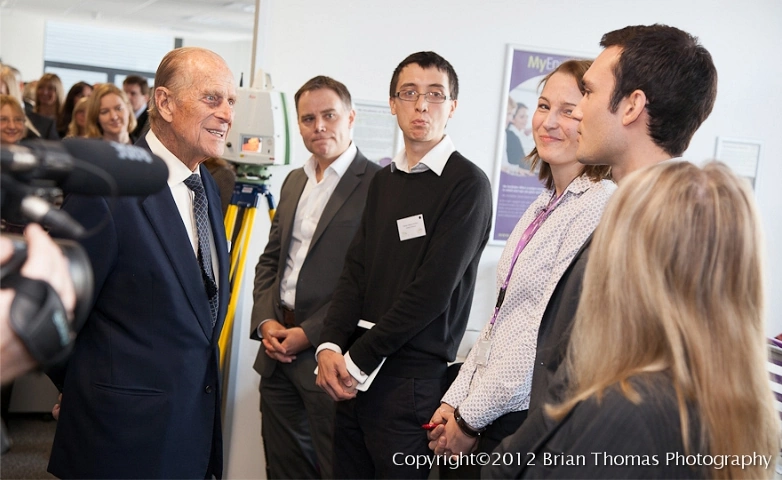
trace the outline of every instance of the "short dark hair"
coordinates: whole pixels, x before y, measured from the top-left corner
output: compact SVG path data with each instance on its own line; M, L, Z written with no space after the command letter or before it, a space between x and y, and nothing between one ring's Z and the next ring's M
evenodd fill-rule
M682 156L695 132L712 111L717 91L717 72L709 52L699 43L697 38L677 28L665 25L656 24L649 26L630 26L607 33L602 37L600 45L605 48L616 46L622 49L619 59L614 67L615 85L610 106L612 112L616 112L619 102L636 90L642 90L647 98L647 109L649 116L649 133L655 144L672 156Z
M332 90L336 93L348 111L352 109L352 99L350 93L344 84L328 76L319 75L305 82L295 94L294 97L297 113L300 98L305 92L317 90L325 88Z
M392 76L389 93L391 98L395 97L400 74L403 68L411 64L416 64L425 69L433 67L442 72L447 74L449 82L450 97L453 101L458 98L458 77L452 65L446 60L435 52L427 51L414 53L405 58L395 69Z
M546 82L556 73L560 73L568 75L572 77L575 85L581 87L583 76L592 64L592 60L578 60L572 59L562 63L552 71L547 74L539 83L539 87L545 86ZM540 156L535 146L526 158L529 162L531 172L539 167L539 178L547 189L552 190L555 188L554 180L550 165ZM585 175L595 182L605 179L610 179L611 166L603 165L583 165L579 175Z
M148 80L142 76L136 75L128 75L123 81L123 85L139 85L140 89L142 95L149 95L149 87Z

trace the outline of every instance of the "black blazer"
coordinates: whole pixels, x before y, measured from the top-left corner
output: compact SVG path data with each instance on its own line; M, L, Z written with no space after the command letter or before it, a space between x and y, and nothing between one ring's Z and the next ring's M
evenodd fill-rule
M295 316L297 324L302 328L312 344L317 345L323 323L335 288L341 275L346 252L360 223L370 182L374 174L382 167L367 160L359 151L337 185L319 220L308 252L299 274L296 293ZM303 168L298 168L289 174L282 186L279 204L273 220L267 245L259 260L256 271L250 338L258 340L257 327L261 321L271 318L282 321L280 287L292 235L294 219L298 203L307 181ZM267 356L261 345L254 366L255 370L263 376L270 376L273 372L277 362Z
M220 377L218 369L218 341L229 298L229 261L217 187L204 166L199 167L209 204L209 217L218 257L219 301L218 321L214 328L197 259L169 188L145 197L119 197L112 202L102 197L67 196L62 208L88 229L106 221L97 233L81 241L91 260L95 279L95 290L92 310L77 340L65 376L61 409L48 470L59 478L203 478L209 468L220 479L222 470L222 442L220 420Z
M676 396L669 376L664 373L651 373L630 378L630 384L642 398L641 403L636 405L624 396L617 385L608 388L600 401L592 397L580 403L529 450L522 451L520 478L705 478L707 473L697 467L690 467L682 460L677 461L676 454L686 455L682 438L682 431ZM689 409L690 434L697 437L699 430L698 417L694 409ZM696 448L689 450L691 454L699 453Z

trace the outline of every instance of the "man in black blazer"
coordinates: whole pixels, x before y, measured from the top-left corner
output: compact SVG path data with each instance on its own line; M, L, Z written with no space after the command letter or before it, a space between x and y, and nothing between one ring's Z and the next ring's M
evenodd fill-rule
M682 155L695 132L712 111L717 89L717 73L709 52L691 35L673 27L662 25L631 26L605 34L600 42L604 49L584 75L582 88L585 95L572 114L579 122L579 144L577 154L579 161L584 164L611 165L614 181L619 182L632 172ZM563 363L582 288L582 283L591 241L591 236L568 267L551 296L540 326L528 417L519 429L504 440L494 452L534 452L554 426L543 410L546 403L560 403L566 396L568 378ZM526 463L522 462L516 465L483 467L482 475L494 478L517 478Z
M272 223L268 242L256 268L251 338L263 341L253 368L262 376L260 388L261 394L262 429L269 478L332 478L332 451L335 405L328 395L315 385L315 361L313 345L317 344L324 318L340 274L347 249L361 220L370 181L380 167L366 159L350 140L350 132L355 116L348 90L342 83L325 76L317 76L305 83L295 95L299 127L305 145L312 154L303 167L291 172L283 184L278 207Z
M88 229L98 229L93 235L80 240L92 262L95 284L92 310L78 337L64 376L60 413L48 470L60 478L222 478L221 406L218 341L229 298L228 266L229 261L217 187L201 161L223 154L225 139L233 119L235 96L234 78L222 58L207 49L181 47L166 54L157 72L150 131L139 143L163 159L169 168L168 188L148 196L111 199L68 195L62 208Z
M149 88L147 79L138 75L128 75L123 82L123 90L127 95L137 121L137 126L130 135L134 141L140 139L148 127L148 116Z

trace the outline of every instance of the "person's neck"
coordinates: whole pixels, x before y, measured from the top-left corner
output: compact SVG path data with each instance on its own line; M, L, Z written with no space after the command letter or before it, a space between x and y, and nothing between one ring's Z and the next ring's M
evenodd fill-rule
M319 183L322 181L325 170L339 158L339 155L335 157L330 159L316 156L314 156L315 162L315 172L316 182Z
M672 158L672 155L666 152L656 145L649 138L649 141L639 144L639 146L625 153L622 157L621 162L614 163L611 170L613 180L618 184L624 178L628 175L636 171Z
M117 134L104 133L103 139L107 141L111 141L124 144L129 144L130 140L128 132L124 131Z
M445 134L435 140L425 141L427 142L411 141L405 139L405 151L408 168L411 169L416 166L427 153L443 140Z
M207 157L195 157L184 148L179 148L180 143L173 132L167 128L157 128L153 127L152 130L157 138L165 148L187 167L190 171L194 172L202 162L206 160Z
M565 191L572 181L580 175L584 167L581 163L576 162L571 164L563 165L549 165L554 183L556 197L559 197Z

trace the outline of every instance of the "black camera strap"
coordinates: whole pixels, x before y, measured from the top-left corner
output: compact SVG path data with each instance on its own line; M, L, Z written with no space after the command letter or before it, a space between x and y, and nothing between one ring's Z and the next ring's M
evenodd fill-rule
M40 280L35 280L16 274L12 274L3 279L2 288L14 288L16 294L10 308L11 326L24 343L34 359L38 362L41 368L45 369L60 362L70 353L75 335L68 320L66 311L57 293L47 282Z

